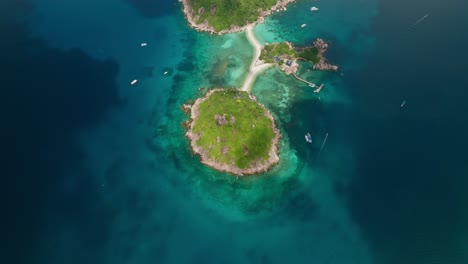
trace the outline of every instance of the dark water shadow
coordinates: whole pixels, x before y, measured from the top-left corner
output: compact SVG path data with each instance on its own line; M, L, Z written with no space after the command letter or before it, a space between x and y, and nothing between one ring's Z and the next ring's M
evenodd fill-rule
M7 6L0 13L0 33L2 40L0 44L0 70L2 74L2 86L0 98L2 161L2 184L1 197L4 213L2 220L3 237L1 247L9 250L2 255L3 263L52 263L66 257L78 263L93 263L100 262L101 251L109 236L109 223L112 222L113 212L106 204L103 199L101 186L95 182L94 175L84 165L85 156L77 136L84 129L92 127L102 121L108 109L123 105L118 95L116 80L119 65L113 60L98 61L92 58L79 49L65 50L55 49L48 46L45 40L30 37L30 32L27 26L17 20L33 11L32 6L25 1L7 1ZM64 229L70 230L70 234L77 242L78 247L61 252L50 238L55 237Z

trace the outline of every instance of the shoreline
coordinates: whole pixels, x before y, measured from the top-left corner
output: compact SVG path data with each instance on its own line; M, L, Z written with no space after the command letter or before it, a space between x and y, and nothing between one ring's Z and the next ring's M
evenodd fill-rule
M209 153L196 144L201 135L192 132L199 113L199 108L201 104L211 96L214 92L224 90L219 88L210 90L202 97L197 99L193 104L189 105L184 104L182 108L190 112L190 119L187 123L188 128L185 136L190 140L190 144L193 153L200 156L201 163L218 171L230 173L239 176L258 174L268 171L279 162L279 142L282 136L274 117L266 107L258 102L256 98L250 92L253 84L259 73L275 64L271 63L265 63L259 59L261 52L262 46L256 38L253 32L253 26L260 22L263 22L265 17L275 11L283 8L290 3L295 2L295 0L281 0L269 10L262 12L257 21L241 27L235 26L228 30L223 30L217 33L205 20L202 24L196 25L194 16L188 4L187 0L179 0L183 5L183 11L190 26L198 31L204 31L213 34L220 34L246 31L246 37L254 49L254 54L251 62L249 66L249 72L247 76L239 90L248 93L250 98L262 107L265 111L265 115L271 122L271 128L275 136L271 143L271 147L268 153L268 159L252 161L251 166L247 168L240 168L232 164L222 164L209 157Z
M204 97L199 98L190 106L184 104L184 108L190 109L190 113L189 128L185 135L190 141L193 153L198 154L202 163L218 171L230 173L239 176L243 176L262 173L270 170L273 166L279 162L279 146L278 148L279 140L283 137L277 127L275 119L266 107L258 102L253 95L249 94L249 97L258 104L265 110L265 116L272 121L271 127L275 135L272 141L270 149L268 153L268 159L263 161L254 161L251 167L242 169L237 167L233 164L230 165L217 163L216 160L209 157L207 152L196 144L197 141L201 136L192 132L199 113L199 106L212 95L215 91L223 91L224 89L216 88L218 89L213 89L207 92Z
M246 35L249 42L254 48L254 56L249 67L249 73L240 89L241 91L245 91L250 93L252 85L256 78L259 73L275 64L269 63L264 63L259 60L260 55L262 46L261 45L256 38L253 32L253 25L246 26Z
M314 63L313 69L317 70L328 71L334 71L334 72L338 71L338 67L339 66L328 63L328 61L325 56L325 54L328 49L328 43L322 39L321 38L317 38L313 43L313 44L318 50L318 54L319 62L315 64Z
M222 34L232 33L244 31L247 27L255 25L258 23L262 23L266 17L270 15L274 12L281 10L291 3L295 2L297 0L280 0L273 6L269 10L261 11L257 20L244 26L232 25L230 29L225 29L218 32L210 25L207 20L206 20L199 24L195 23L197 19L197 15L191 7L188 2L188 0L178 0L183 6L182 10L189 25L191 27L198 31L221 35Z

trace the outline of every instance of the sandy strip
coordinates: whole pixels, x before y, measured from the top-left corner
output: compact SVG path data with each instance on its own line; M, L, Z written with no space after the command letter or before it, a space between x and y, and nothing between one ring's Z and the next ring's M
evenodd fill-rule
M247 38L250 43L254 48L254 56L251 63L250 69L252 69L255 64L260 56L262 46L256 38L253 32L253 25L252 27L251 25L246 28L246 34Z
M256 38L253 32L253 26L249 25L246 29L246 36L250 43L254 48L254 55L251 63L249 69L249 73L240 90L250 92L252 85L256 78L258 74L269 67L275 65L271 63L264 63L259 60L260 55L262 46L261 45ZM261 63L258 66L257 63Z
M243 86L239 89L250 93L252 85L252 84L255 80L258 74L264 70L274 65L275 64L262 64L256 66L252 69L249 72L249 74L244 82Z

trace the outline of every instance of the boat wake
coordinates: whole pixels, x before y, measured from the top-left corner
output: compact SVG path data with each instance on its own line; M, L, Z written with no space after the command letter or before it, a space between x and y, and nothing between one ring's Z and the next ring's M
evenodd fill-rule
M410 28L410 29L415 27L416 26L424 20L429 17L430 13L429 13L425 15L416 21Z

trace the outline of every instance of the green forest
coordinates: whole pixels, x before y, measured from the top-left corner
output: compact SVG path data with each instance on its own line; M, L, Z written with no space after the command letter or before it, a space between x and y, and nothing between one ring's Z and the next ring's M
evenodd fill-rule
M258 9L267 10L276 4L277 0L254 0L256 1L248 0L188 0L196 15L203 6L204 10L196 22L198 24L202 23L206 18L210 25L218 32L225 29L229 29L232 25L239 26L244 26L257 20L260 14Z

